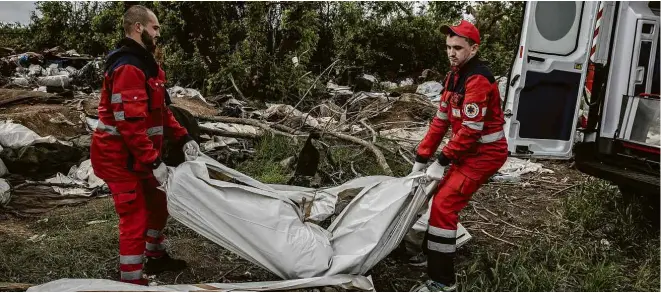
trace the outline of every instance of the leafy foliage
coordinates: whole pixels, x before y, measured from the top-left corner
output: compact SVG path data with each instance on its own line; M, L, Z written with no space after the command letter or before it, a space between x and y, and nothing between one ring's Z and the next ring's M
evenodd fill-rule
M522 2L479 2L473 7L464 2L225 2L57 2L43 1L38 3L28 26L4 24L0 27L1 46L38 51L56 46L98 56L106 54L122 36L121 19L124 11L131 5L139 3L151 8L157 15L163 28L161 41L162 61L172 83L201 89L206 93L236 92L233 83L245 96L266 101L296 102L307 93L312 96L323 91L325 82L331 78L342 78L352 74L366 73L376 75L379 79L396 81L418 75L425 69L433 69L439 72L447 72L448 62L445 54L444 37L438 29L442 24L454 22L467 12L473 15L483 36L482 57L491 62L494 73L498 75L506 74L517 40L513 38L520 29Z

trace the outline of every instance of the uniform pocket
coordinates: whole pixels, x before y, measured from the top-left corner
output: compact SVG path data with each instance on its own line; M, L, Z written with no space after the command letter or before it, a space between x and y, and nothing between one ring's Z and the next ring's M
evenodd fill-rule
M163 109L165 102L165 93L166 89L165 88L164 81L156 79L151 79L147 82L150 88L151 97L150 104L150 109Z
M141 89L135 89L131 90L126 90L122 92L123 116L127 118L143 118L147 117L148 113L148 101L149 99L145 90Z
M132 182L128 183L122 183L112 184L111 188L113 200L115 204L115 208L117 213L121 216L122 215L128 214L136 210L138 207L137 200L138 202L138 189L141 186L136 182Z
M446 176L447 178L446 182L442 183L448 187L456 191L463 196L469 196L473 194L480 186L479 182L468 177L462 173L454 169L451 176Z

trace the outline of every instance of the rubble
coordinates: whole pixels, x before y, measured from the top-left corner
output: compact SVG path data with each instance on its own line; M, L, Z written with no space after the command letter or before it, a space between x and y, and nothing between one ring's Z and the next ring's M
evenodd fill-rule
M436 102L440 101L440 94L443 89L443 85L440 83L436 81L428 81L424 83L419 85L416 91L416 93L427 96L432 102Z
M504 165L500 169L496 175L491 178L493 181L500 182L519 182L522 175L535 172L538 173L555 173L551 170L545 169L541 164L532 162L529 160L525 160L517 158L509 157Z
M208 103L206 99L204 98L200 92L194 89L188 88L184 88L177 86L167 89L168 93L169 94L171 98L177 98L194 99L199 100L208 105L214 105L209 103Z
M43 51L41 54L33 52L28 52L20 54L14 54L0 58L0 75L7 76L12 76L10 80L11 85L24 88L44 86L50 87L54 91L65 89L71 89L74 84L83 87L98 86L102 77L100 70L100 65L103 61L99 58L94 58L90 56L77 53L74 49L66 51L58 47Z

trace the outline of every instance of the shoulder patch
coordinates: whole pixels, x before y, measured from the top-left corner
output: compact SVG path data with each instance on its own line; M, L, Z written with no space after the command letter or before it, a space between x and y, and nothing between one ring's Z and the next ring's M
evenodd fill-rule
M479 108L477 104L475 103L469 103L464 106L464 114L469 118L474 118L478 116L479 112Z

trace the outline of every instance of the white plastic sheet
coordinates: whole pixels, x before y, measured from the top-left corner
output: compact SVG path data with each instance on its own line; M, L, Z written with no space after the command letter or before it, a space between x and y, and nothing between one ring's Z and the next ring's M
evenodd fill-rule
M84 196L88 197L92 195L95 188L101 187L106 184L104 181L96 176L91 165L91 160L86 160L79 165L81 166L72 166L67 175L60 173L58 173L52 178L47 179L46 182L53 183L60 183L76 185L80 187L53 187L54 191L62 195L71 195Z
M196 99L201 101L208 105L213 105L206 100L199 91L194 89L188 88L184 88L177 86L175 86L167 90L170 96L174 98L181 98Z
M433 102L440 101L440 94L443 89L443 85L441 83L434 81L429 81L419 85L416 91L416 93L421 94L426 96Z
M94 292L122 292L134 292L157 291L179 292L208 291L289 291L301 289L328 286L337 286L347 290L375 291L371 277L348 275L335 275L337 276L311 278L277 281L257 282L235 283L221 283L178 285L143 286L115 281L100 279L62 279L31 287L26 292L77 292L81 291Z
M4 177L5 175L9 174L9 172L6 166L2 160L0 158L0 177ZM0 145L0 153L3 149Z
M11 196L11 187L8 182L4 179L0 179L0 206L3 206L10 202Z
M71 79L68 75L61 74L61 72L57 75L38 77L37 80L37 85L42 86L63 87L69 87L70 81L71 83Z
M258 128L250 125L235 124L231 123L213 122L207 122L199 124L200 126L209 128L214 129L226 131L234 133L259 134L260 133Z
M237 139L235 138L231 138L218 136L214 136L211 140L204 143L200 145L202 151L206 152L209 151L213 150L217 148L226 147L233 144L237 144L239 143Z
M553 173L553 171L548 169L544 168L542 164L534 163L529 160L525 160L517 158L509 157L505 163L499 170L497 174L491 178L495 181L517 182L520 181L520 177L525 174L534 172L545 173Z
M165 188L168 195L168 209L175 219L207 238L246 259L271 271L284 279L292 279L345 274L364 274L396 248L418 217L418 212L427 202L431 190L425 190L426 183L421 172L402 178L375 176L359 178L337 187L317 190L281 185L266 185L210 159L204 155L195 161L187 162L172 170ZM327 231L312 223L303 221L304 215L298 204L303 198L314 199L310 220L321 220L333 213L338 194L351 190L359 193L335 220Z
M10 121L0 122L0 146L11 148L18 148L32 145L36 143L54 143L58 140L52 136L42 137L33 131L23 125L14 123Z

